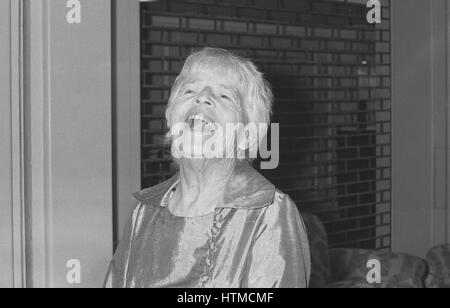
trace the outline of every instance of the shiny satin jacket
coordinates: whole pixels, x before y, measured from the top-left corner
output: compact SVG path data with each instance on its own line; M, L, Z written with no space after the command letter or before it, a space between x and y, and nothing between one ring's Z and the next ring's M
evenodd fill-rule
M168 195L179 182L179 174L165 182L135 194L138 204L127 223L123 237L111 263L105 282L105 287L124 288L151 288L156 287L197 288L268 288L277 287L290 288L307 287L311 268L309 248L305 227L294 202L286 195L280 192L264 177L245 162L236 167L233 175L228 182L223 206L216 208L215 212L204 216L190 218L174 216L166 207Z

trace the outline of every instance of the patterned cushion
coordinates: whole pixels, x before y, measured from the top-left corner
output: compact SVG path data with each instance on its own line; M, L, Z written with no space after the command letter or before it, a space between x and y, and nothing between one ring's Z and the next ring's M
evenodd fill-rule
M427 279L426 284L428 288L450 288L450 245L443 245L441 246L435 247L430 250L427 255L427 261L429 265L430 273L429 277Z
M351 281L353 280L347 280L349 281L345 281L335 282L326 286L328 288L377 288L377 286L370 284L366 282L356 281L358 280Z
M310 288L320 288L327 285L330 277L330 265L328 253L328 244L326 232L324 227L320 220L316 216L310 215L303 215L303 218L307 232L311 254L311 269Z
M424 279L427 269L427 265L425 260L411 255L395 253L386 253L374 251L353 249L334 249L329 251L332 275L331 279L334 283L343 281L355 285L368 287L366 275L367 276L369 269L367 266L369 260L374 259L379 260L381 264L381 284L371 286L378 288L420 288L424 287Z

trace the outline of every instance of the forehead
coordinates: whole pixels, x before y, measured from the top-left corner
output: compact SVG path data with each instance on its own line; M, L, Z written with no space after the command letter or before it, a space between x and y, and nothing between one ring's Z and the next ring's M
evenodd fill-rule
M244 74L242 65L229 59L224 59L212 57L207 58L193 60L189 63L187 63L184 71L184 82L187 83L199 81L208 81L218 83L225 86L241 89L244 79L243 76Z

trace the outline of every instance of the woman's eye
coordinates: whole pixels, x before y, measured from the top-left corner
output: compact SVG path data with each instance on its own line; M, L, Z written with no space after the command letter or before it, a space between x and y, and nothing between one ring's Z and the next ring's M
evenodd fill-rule
M192 94L195 92L191 90L187 90L183 93L186 94Z
M225 95L223 95L220 96L222 99L231 100L229 96Z

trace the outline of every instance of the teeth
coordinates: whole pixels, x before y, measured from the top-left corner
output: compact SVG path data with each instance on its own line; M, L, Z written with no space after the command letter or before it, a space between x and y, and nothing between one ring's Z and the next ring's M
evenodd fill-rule
M189 117L189 119L190 121L195 120L202 121L206 123L207 124L211 123L211 122L205 115L201 114L195 114L197 115L193 115Z
M210 133L215 130L215 126L214 123L209 120L204 114L200 113L200 114L191 115L188 119L187 122L190 124L191 128L198 129L203 129L208 133Z

